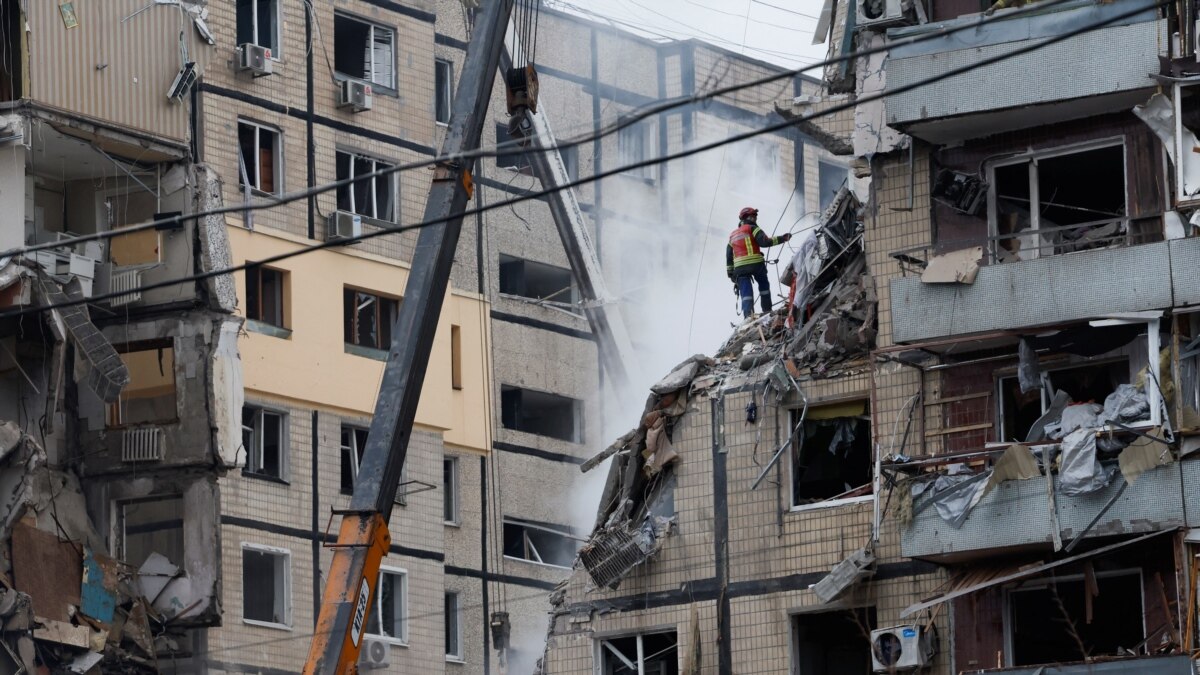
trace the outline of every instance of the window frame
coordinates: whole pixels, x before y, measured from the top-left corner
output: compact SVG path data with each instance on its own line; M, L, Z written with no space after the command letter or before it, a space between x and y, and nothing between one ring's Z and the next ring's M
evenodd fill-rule
M339 428L339 492L344 495L352 495L357 479L362 452L365 448L365 442L370 427L342 421ZM408 486L407 488L409 467L407 461L402 469L398 487L394 500L395 505L407 506ZM351 459L351 475L352 485L348 487L341 483L341 462L346 451ZM342 435L348 430L352 433L351 438L355 440L355 447L349 447L342 443ZM356 432L363 432L364 443L361 451L357 447L358 437Z
M678 626L671 625L646 628L636 632L597 633L593 635L593 659L595 675L604 675L605 655L609 653L606 649L604 643L622 639L636 638L638 655L637 671L639 675L644 674L646 657L652 658L664 652L662 651L646 655L644 647L644 638L657 635L673 634L675 638L674 648L678 660L680 645L680 640ZM616 646L608 649L616 650Z
M502 553L505 559L517 562L527 563L560 570L569 570L573 568L574 560L578 558L580 543L579 539L567 532L557 531L552 528L504 516L501 523L501 549L504 550L504 540L503 529L506 524L522 528L523 543L526 549L531 549L538 558L521 558ZM562 537L570 540L576 544L574 557L571 564L563 566L545 561L528 535L528 529L533 529Z
M243 438L243 447L246 453L246 462L242 471L242 475L256 478L280 482L287 485L290 467L289 458L288 430L290 422L290 415L285 411L270 407L249 403L244 403L242 428ZM279 419L279 475L274 475L252 468L252 457L256 456L252 448L245 447L245 435L248 430L256 444L260 466L262 461L261 454L264 437L262 431L265 427L265 419L268 414ZM253 427L248 428L243 420L247 409L253 410L255 415L255 423Z
M248 187L251 194L262 196L278 196L284 194L284 173L283 132L280 128L239 116L237 120L238 130L238 189L244 192ZM256 181L258 185L249 184L249 174L241 144L241 126L254 128L254 146L256 150L260 148L260 134L264 130L275 135L272 151L274 191L269 192L261 188L261 163L256 163Z
M654 147L656 136L656 127L650 120L640 120L621 127L617 132L617 161L620 166L646 161L654 156ZM640 179L648 183L654 183L658 178L658 164L652 164L634 169L623 169L619 175ZM633 158L628 156L632 150L629 146L635 132L638 136L638 143L641 151L639 157Z
M823 167L829 167L830 170L835 170L843 174L843 184L848 184L850 180L850 167L832 159L824 157L818 157L817 176L817 210L820 214L833 203L836 193L827 195L821 188L821 175ZM822 207L822 202L826 203Z
M126 397L125 393L132 383L132 379L122 390L116 401L105 404L105 429L112 430L146 427L164 427L178 424L181 418L180 405L180 384L175 369L177 352L174 338L166 338L143 341L137 341L112 345L119 355L144 352L170 350L171 356L171 371L172 394L174 401L174 417L135 422L125 421L126 413L123 407L125 401L135 399L140 397Z
M288 631L292 631L293 615L291 569L291 557L292 553L289 549L256 543L243 541L241 546L243 566L247 550L282 558L284 562L283 566L282 595L284 623L280 623L245 617L246 612L244 588L247 580L243 572L242 584L243 592L242 598L241 619L244 624Z
M461 526L461 518L460 465L459 458L454 456L443 456L443 525L457 527ZM446 472L448 465L450 469L450 482L446 482ZM450 510L452 518L446 518L448 506Z
M837 499L827 499L812 503L799 505L795 504L795 470L793 465L795 454L789 450L787 467L788 479L788 513L799 513L821 509L832 508L872 501L875 499L874 488L869 494ZM871 417L869 396L863 396L827 401L816 401L811 404L808 409L827 406L834 406L854 403L862 401L867 405L866 417ZM868 420L868 431L873 434L871 427L872 421ZM797 407L788 409L793 413L797 412L801 409ZM788 428L793 428L797 426L793 422ZM872 453L877 451L872 443Z
M373 90L393 95L398 92L397 79L397 73L399 61L398 48L398 29L394 26L381 23L346 11L336 10L334 14L334 32L335 54L336 50L337 33L336 28L337 17L366 25L370 31L367 36L367 43L363 45L364 53L368 45L373 44L375 30L380 29L388 31L392 35L391 48L391 75L390 82L386 84L376 82L374 77L375 65L374 50L372 50L371 71L361 78L336 70L336 64L334 68L335 78L340 78L361 81L371 86Z
M288 295L286 287L289 275L288 271L263 265L258 265L247 269L245 274L246 300L245 314L247 319L266 326L284 331L290 331L288 326L289 320L287 303ZM278 278L277 288L278 292L277 302L279 318L279 323L263 318L263 299L265 295L263 289L263 272L274 273ZM251 316L250 300L251 296L250 290L252 282L256 290L254 296L258 298L259 307L254 309L255 316Z
M1041 217L1039 179L1037 168L1037 161L1120 146L1122 153L1122 169L1126 215L1119 219L1124 222L1127 236L1133 219L1129 214L1130 186L1128 171L1128 148L1124 134L1077 143L1030 151L986 162L987 200L987 213L989 244L986 254L994 261L999 262L1000 251L998 199L995 172L997 168L1028 164L1027 174L1030 194L1030 226L1028 233L1012 238L1022 240L1027 237L1036 238L1037 244L1032 250L1030 259L1060 255L1055 253L1043 253L1040 232Z
M445 630L445 660L449 662L461 663L465 661L463 646L462 613L461 592L456 590L444 590L445 599L444 610L445 619L449 620L452 614L454 618L454 632L456 651L451 653L449 641L450 633ZM451 598L453 598L453 612L451 615Z
M360 212L357 207L354 182L345 185L349 198L349 209L340 209L341 195L339 190L335 191L335 202L339 209L380 223L395 224L400 221L401 213L400 193L402 188L398 171L385 176L375 176L369 180L369 193L371 197L370 213ZM335 177L337 181L348 180L354 181L356 176L355 169L356 160L371 162L371 170L367 173L374 173L382 170L396 169L398 162L355 150L340 147L335 149ZM390 218L379 216L378 191L380 180L389 181L392 201ZM345 176L337 176L339 159L338 155L347 155L349 160L349 174ZM380 169L380 164L387 168Z
M434 119L436 125L444 127L448 126L452 112L454 93L454 63L451 59L435 58ZM441 72L445 72L445 90L440 92L439 83L439 76ZM446 118L443 122L439 117L439 106L445 106Z
M387 337L385 341L383 331L385 327L381 310L384 302L394 303L393 321L398 315L402 299L400 299L352 286L343 286L343 305L346 301L346 292L354 293L353 325L351 326L350 335L356 339L358 335L359 294L375 297L375 317L379 343L385 343L377 346L360 344L358 342L344 341L347 353L356 353L356 350L368 350L372 352L386 354L391 347L392 331L393 326L390 322L386 324ZM344 323L343 328L343 337L345 338L346 327ZM343 321L345 321L345 307L343 307Z
M269 49L273 61L282 61L282 48L283 40L281 7L279 0L245 0L252 4L251 17L251 31L255 40L252 44ZM259 43L260 33L258 23L258 5L265 2L269 3L274 17L274 24L275 28L273 37L274 45ZM236 33L236 16L237 8L235 2L235 35Z
M508 432L512 432L531 435L557 442L576 444L586 444L585 422L584 418L585 408L583 400L555 392L534 389L513 384L501 383L501 428ZM510 427L504 421L505 417L504 408L505 392L513 390L522 392L521 397L523 402L525 392L563 399L571 402L572 414L572 433L569 439L519 428L515 426ZM520 415L516 421L519 426L520 420Z
M129 559L128 548L128 518L126 514L126 508L143 504L177 499L180 503L181 512L183 507L183 493L173 493L157 494L127 499L117 499L112 501L111 532L113 536L111 548L111 555L121 560ZM181 518L180 531L182 554L186 559L187 549L185 532L186 518ZM171 562L183 567L183 561L172 561Z
M382 592L385 575L400 577L402 586L401 599L402 610L401 629L402 635L398 637L369 632L370 621L367 621L367 628L364 628L364 634L372 639L379 640L394 645L405 647L409 646L409 621L410 617L409 588L409 572L404 568L386 565L381 565L377 580L377 591L372 603L372 613L381 630L383 629L382 604Z

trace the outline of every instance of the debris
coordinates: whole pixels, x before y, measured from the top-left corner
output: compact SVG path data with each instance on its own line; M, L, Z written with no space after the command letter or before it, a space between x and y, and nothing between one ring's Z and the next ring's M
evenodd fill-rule
M1046 435L1050 438L1056 440L1062 439L1079 429L1093 429L1099 426L1098 416L1104 408L1094 403L1074 403L1067 406L1063 411L1059 422L1050 423L1045 426Z
M1037 353L1027 340L1021 338L1018 344L1019 365L1018 370L1018 379L1021 393L1025 394L1037 390L1041 385L1041 379L1042 373Z
M1169 447L1144 436L1139 436L1119 455L1119 465L1121 473L1127 483L1133 484L1140 475L1146 471L1163 465L1170 464L1174 459ZM1149 431L1149 436L1161 436L1162 428L1158 427Z
M1008 480L1025 480L1035 478L1041 475L1036 458L1029 447L1018 444L1012 444L1004 452L994 465L992 475L985 493L997 485Z
M647 518L641 528L634 529L621 525L603 529L595 533L579 552L580 561L597 587L618 588L621 579L631 570L646 561L660 548L662 540L670 530L674 520L661 518Z
M22 521L14 527L12 535L13 574L15 587L31 596L36 617L61 622L68 622L74 610L81 602L79 584L67 581L82 578L82 558L77 544L61 541L56 535L39 530L27 521Z
M1148 399L1142 388L1127 384L1120 384L1115 391L1104 400L1103 412L1098 416L1097 425L1102 426L1112 421L1121 422L1126 424L1147 418L1150 413Z
M1079 428L1067 435L1062 444L1062 456L1060 470L1060 484L1063 495L1076 496L1093 492L1103 488L1111 482L1115 472L1102 466L1096 455L1096 432L1090 428Z
M979 502L989 489L992 471L974 474L941 475L933 483L933 493L930 497L940 517L956 529L962 525L970 511Z
M1176 157L1176 131L1180 134L1179 140L1182 148L1189 150L1200 146L1200 141L1186 125L1176 125L1174 106L1169 98L1160 93L1155 93L1143 104L1134 107L1133 113L1149 126L1161 142L1169 158L1183 177L1183 190L1186 195L1194 195L1200 192L1200 158L1193 152L1187 150L1182 158Z
M117 562L111 558L98 554L91 547L85 547L84 552L80 611L85 615L106 625L112 622L117 600L118 583Z
M33 629L33 637L38 640L43 640L84 649L88 649L90 642L90 629L86 626L78 626L65 621L59 621L51 619L38 618L37 622L42 625Z
M821 602L827 604L837 598L847 589L873 573L871 569L875 561L875 557L872 551L867 548L863 548L856 551L833 568L829 574L813 586L813 591Z
M983 255L983 249L981 245L931 257L920 279L924 283L948 283L973 284L977 275Z

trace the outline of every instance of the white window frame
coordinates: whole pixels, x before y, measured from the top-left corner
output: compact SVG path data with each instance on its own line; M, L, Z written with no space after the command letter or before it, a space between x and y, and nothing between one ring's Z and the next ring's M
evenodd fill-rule
M461 663L465 662L463 646L462 611L461 592L456 590L446 590L444 594L446 601L445 611L449 612L450 606L449 600L452 596L454 600L453 607L453 611L455 618L455 643L457 646L457 653L453 653L449 651L448 643L445 658L447 662Z
M460 463L458 457L450 456L443 456L443 519L444 525L456 527L461 525L460 492ZM446 519L445 507L447 497L450 502L452 518ZM445 467L448 462L451 467L451 474L449 484L445 481Z
M653 635L673 633L676 639L674 647L678 655L680 647L679 632L677 626L670 626L644 630L635 634L621 633L606 635L597 635L594 639L594 675L604 675L604 654L619 654L615 647L605 645L610 641L616 639L637 638L637 663L626 662L626 667L636 667L638 675L645 675L645 659L656 657L658 653L646 655L644 645L644 638ZM625 661L621 653L619 657Z
M369 49L371 55L370 72L361 80L373 86L394 92L398 89L396 84L398 57L397 59L398 34L395 28L377 23L354 15L342 12L335 12L335 16L363 24L369 28L366 44L362 46L365 54L368 47L374 44L375 30L385 31L391 34L391 80L386 83L377 82L375 78L376 69L375 49ZM351 75L337 71L338 75L348 79L358 79Z
M251 475L268 477L286 481L289 475L289 458L288 435L289 416L287 412L253 403L245 403L242 407L254 410L255 414L255 422L253 427L247 427L243 421L242 428L243 432L249 431L252 438L255 442L256 448L244 448L246 455L245 472ZM274 476L252 469L252 458L257 456L261 467L261 458L263 438L262 430L265 415L273 415L279 418L280 432L280 467L278 476Z
M1016 593L1043 590L1049 587L1052 582L1079 582L1084 581L1084 574L1056 576L1052 579L1040 578L1022 583L1012 588L1005 588L1003 594L1003 637L1005 646L1004 667L1014 667L1013 660L1014 653L1012 608L1011 597ZM1126 568L1110 571L1094 572L1097 579L1125 576L1136 576L1138 580L1139 593L1142 605L1137 614L1142 617L1142 625L1143 637L1147 637L1147 628L1145 620L1145 588L1142 568Z
M380 571L377 582L376 596L373 600L372 612L381 629L383 625L382 606L382 592L385 574L400 578L401 587L401 603L402 607L401 630L402 635L397 637L383 634L367 633L369 637L395 645L407 647L409 635L409 594L408 571L403 568L385 565L380 567Z
M435 70L434 115L435 125L447 127L451 113L454 94L454 62L448 59L435 58ZM438 102L441 97L445 99L443 103L447 112L447 119L443 121L437 119ZM444 92L438 90L437 84L438 80L438 72L445 70L446 87Z
M369 426L364 426L343 422L339 428L339 464L341 460L341 453L348 450L351 460L352 482L356 484L360 460L358 456L357 447L350 447L341 443L341 431L348 429L352 431L369 431ZM408 466L407 460L402 470L394 503L401 506L407 506L408 478ZM352 433L351 437L354 443L357 443L357 436ZM339 466L339 490L343 489L340 483L340 463ZM349 488L353 491L354 485Z
M281 23L280 0L249 0L253 6L251 13L251 31L255 39L255 45L269 49L272 61L282 61L282 54L283 36ZM275 33L273 37L275 45L264 45L257 42L259 34L257 5L265 2L271 5L271 12L274 16Z
M522 528L523 542L527 550L532 551L537 559L514 557L506 554L502 556L508 560L542 566L554 569L573 569L570 565L565 566L544 562L540 553L528 535L527 529L535 529L576 541L576 537L566 533L546 527L542 527L526 522L504 518L501 527L505 525L514 525ZM503 550L503 528L501 532L502 543ZM578 557L578 548L575 555Z
M283 154L282 129L239 117L237 119L239 179L239 186L244 190L248 188L252 194L277 196L284 194L283 177ZM240 142L241 128L244 125L255 129L254 146L256 152L259 147L260 135L263 130L274 134L275 140L272 150L273 158L273 176L275 188L275 192L267 192L261 189L261 175L257 169L256 174L258 185L251 185Z
M809 504L798 505L794 504L795 486L795 472L792 464L795 454L789 446L787 468L789 485L788 490L789 513L797 513L837 507L853 504L869 502L875 500L874 487L871 494L839 499L830 499ZM868 402L866 397L855 397L834 401L822 401L814 404L809 408L825 406L835 406L841 404L848 404L860 401Z
M1027 233L1015 238L1023 240L1027 237L1033 238L1035 243L1029 259L1052 256L1057 254L1042 252L1043 245L1040 233L1041 209L1033 206L1040 203L1039 183L1037 169L1038 161L1068 155L1118 146L1122 149L1122 174L1124 179L1126 214L1123 218L1128 233L1131 219L1128 213L1129 205L1128 148L1123 135L1091 141L1028 152L987 163L986 173L988 186L987 203L988 228L990 249L987 254L997 260L1001 240L994 238L999 235L998 208L995 168L1024 164L1029 164L1028 176L1030 199L1030 228Z
M241 547L243 558L247 550L284 558L283 571L283 598L285 623L279 623L247 618L245 614L244 595L242 609L242 622L246 624L265 627L274 629L292 631L293 614L291 574L291 550L284 548L243 541ZM244 576L242 582L244 588L246 581Z
M355 200L354 184L349 184L350 206L350 212L368 218L387 223L398 223L400 219L400 183L398 171L385 176L376 176L370 180L370 213L364 213L359 210ZM372 155L351 150L343 149L335 149L335 173L338 153L349 156L349 175L339 180L355 179L355 160L362 160L372 163L370 173L378 172L380 163L392 169L398 166L397 162L376 157ZM393 211L391 219L379 217L379 206L377 196L377 182L381 180L390 181L393 199Z

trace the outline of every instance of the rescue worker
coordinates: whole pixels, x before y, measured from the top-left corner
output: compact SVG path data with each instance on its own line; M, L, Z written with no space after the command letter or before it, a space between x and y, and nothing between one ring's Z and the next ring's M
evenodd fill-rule
M762 249L789 241L792 235L788 233L775 237L768 237L757 225L757 209L747 206L739 212L739 225L730 235L726 253L727 275L734 284L740 297L743 316L749 318L753 312L753 294L752 281L757 284L762 312L770 313L772 304L769 277Z

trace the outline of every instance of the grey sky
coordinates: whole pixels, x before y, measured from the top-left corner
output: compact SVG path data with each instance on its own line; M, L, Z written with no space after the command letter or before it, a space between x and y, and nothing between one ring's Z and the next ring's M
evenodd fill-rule
M646 36L683 38L694 37L749 56L790 68L797 68L825 57L825 45L812 45L813 30L822 5L821 0L546 0L547 5L594 19L606 17L619 27L631 30L637 28Z

